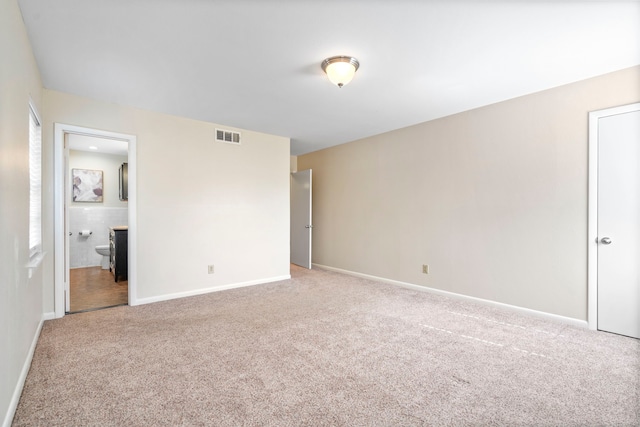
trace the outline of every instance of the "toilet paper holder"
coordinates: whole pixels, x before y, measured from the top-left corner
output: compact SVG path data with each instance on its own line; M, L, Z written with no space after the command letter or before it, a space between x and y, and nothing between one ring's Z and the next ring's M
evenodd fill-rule
M81 230L78 234L81 236L85 236L87 237L91 235L92 233L92 231L90 230Z

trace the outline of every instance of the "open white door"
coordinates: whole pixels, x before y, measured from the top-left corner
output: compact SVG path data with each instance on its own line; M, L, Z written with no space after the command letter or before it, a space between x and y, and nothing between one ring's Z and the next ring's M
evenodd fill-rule
M598 173L598 329L636 338L640 338L640 110L600 118L598 144L599 148Z
M305 171L295 172L291 174L291 230L290 234L291 242L291 263L310 269L311 268L312 250L312 170L306 170Z

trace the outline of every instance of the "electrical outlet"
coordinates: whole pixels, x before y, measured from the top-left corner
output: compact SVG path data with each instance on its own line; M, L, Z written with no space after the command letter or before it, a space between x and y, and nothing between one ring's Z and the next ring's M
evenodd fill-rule
M425 265L422 265L422 272L425 274L429 274L429 266L427 264L423 264Z
M214 274L214 265L208 265L208 274Z

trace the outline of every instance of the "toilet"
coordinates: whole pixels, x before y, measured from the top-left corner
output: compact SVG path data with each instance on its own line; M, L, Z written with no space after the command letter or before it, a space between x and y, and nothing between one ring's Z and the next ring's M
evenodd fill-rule
M102 255L101 268L107 270L105 269L109 269L109 266L110 248L108 244L106 245L99 245L95 247L96 252L101 255Z

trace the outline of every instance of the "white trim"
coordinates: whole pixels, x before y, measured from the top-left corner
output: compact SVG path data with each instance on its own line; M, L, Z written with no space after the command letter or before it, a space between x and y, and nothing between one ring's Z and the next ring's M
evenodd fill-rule
M31 95L29 95L28 104L35 116L40 125L42 126L43 122L41 117L36 107L36 102L35 104L34 100Z
M55 312L46 312L48 313L43 313L42 318L43 321L52 320L56 319Z
M128 199L128 268L128 304L132 306L138 305L137 298L137 203L137 140L136 136L130 135L128 150L128 191L127 195Z
M41 264L45 257L47 253L42 251L37 253L32 257L31 257L29 261L26 265L25 263L25 268L29 269L34 270Z
M283 275L274 277L225 285L177 293L167 294L154 297L137 299L137 304L146 304L193 296L201 295L209 293L233 289L264 284L274 282L292 279L290 275Z
M597 226L598 222L598 145L599 119L610 116L628 113L636 111L640 111L640 103L636 103L627 105L589 112L589 129L588 142L589 146L588 175L588 240L587 244L588 254L588 324L590 329L597 330L597 298L598 294L597 283L597 268L598 258L597 253L598 247L597 242L598 230Z
M21 371L17 382L2 425L4 427L10 427L13 421L15 414L30 367L43 324L44 319L42 319L38 325L26 358Z
M64 317L65 311L64 282L65 270L65 260L64 241L68 236L64 236L65 206L65 187L64 142L66 134L71 134L97 137L124 141L128 141L128 178L129 182L128 223L129 228L128 237L128 305L137 305L137 197L136 136L58 123L54 123L54 310L56 318Z
M587 322L583 320L572 318L511 305L489 300L469 296L405 282L380 277L322 265L314 263L313 266L322 269L335 272L370 280L407 288L415 290L452 298L470 301L524 314L583 328L587 328Z

